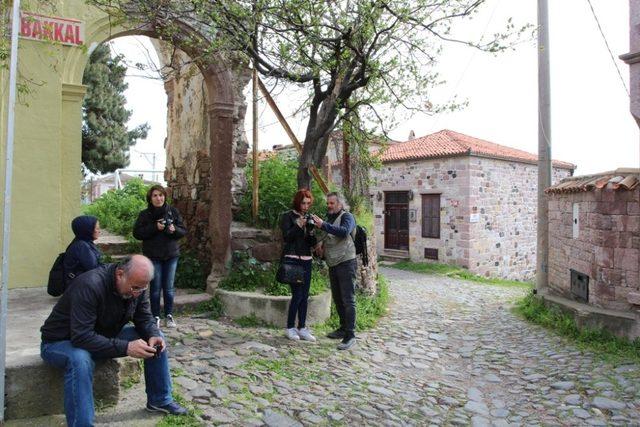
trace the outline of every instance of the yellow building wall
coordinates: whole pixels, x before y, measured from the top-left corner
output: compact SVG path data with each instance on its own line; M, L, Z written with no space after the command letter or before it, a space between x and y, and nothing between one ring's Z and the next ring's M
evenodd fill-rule
M13 184L10 239L9 288L45 286L52 262L58 253L64 250L73 237L70 227L70 220L80 214L81 154L81 109L85 88L81 84L83 72L90 52L100 43L126 31L121 27L113 27L104 13L79 1L57 1L54 10L34 7L38 2L31 2L23 9L44 15L83 20L85 27L85 45L81 47L63 46L45 42L20 39L18 56L20 81L27 84L30 93L20 95L16 111L13 165ZM2 162L0 178L4 190L6 140L6 119L8 96L8 72L0 71L1 102L0 111L1 142L0 147ZM5 193L0 189L0 204Z

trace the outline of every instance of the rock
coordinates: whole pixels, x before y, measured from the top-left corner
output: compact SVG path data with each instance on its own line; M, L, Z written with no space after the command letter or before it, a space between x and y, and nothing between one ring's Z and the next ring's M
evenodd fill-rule
M213 389L213 393L215 397L222 400L229 396L230 391L228 387L224 385L217 387Z
M593 399L593 405L599 409L612 410L620 410L625 408L626 406L625 404L614 400L599 396L598 396Z
M395 393L387 388L372 385L368 387L368 390L373 393L378 394L389 397L391 397L395 395Z
M556 382L551 384L551 387L555 389L564 390L569 390L575 388L575 386L574 382L570 381L559 381L561 382Z
M485 416L489 416L489 411L487 405L481 402L471 401L469 401L465 404L464 409L470 412Z
M591 417L591 414L587 411L581 408L577 408L573 409L573 415L577 417L582 419L586 419Z
M302 427L302 424L288 416L278 412L276 412L268 409L264 411L262 419L265 424L269 427Z
M173 383L180 385L183 389L188 390L192 390L198 386L198 383L192 379L187 377L181 376L174 379L173 378Z
M575 394L570 395L566 396L564 400L567 404L576 406L581 404L582 400L582 396Z

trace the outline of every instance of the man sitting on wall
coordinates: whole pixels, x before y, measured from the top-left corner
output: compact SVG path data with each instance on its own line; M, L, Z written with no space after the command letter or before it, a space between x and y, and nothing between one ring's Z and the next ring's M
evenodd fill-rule
M134 255L121 263L104 265L80 275L74 280L54 307L41 329L42 334L41 355L44 361L53 366L64 369L64 405L68 426L91 426L94 421L93 380L94 360L127 356L144 359L144 368L147 398L147 411L184 416L188 411L173 401L171 380L165 341L152 316L146 291L154 273L152 262L142 255ZM133 320L133 326L126 324Z

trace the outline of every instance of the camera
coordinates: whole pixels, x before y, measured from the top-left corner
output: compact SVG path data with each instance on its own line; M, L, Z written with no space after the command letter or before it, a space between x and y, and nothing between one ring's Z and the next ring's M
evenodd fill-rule
M161 351L162 347L160 344L157 344L153 346L156 352L155 353L154 358L159 358L160 356Z
M306 220L305 225L308 229L313 229L311 228L315 227L315 222L311 214L307 214L304 216L305 222Z
M166 227L167 227L173 224L173 219L169 217L168 217L164 219L164 223Z

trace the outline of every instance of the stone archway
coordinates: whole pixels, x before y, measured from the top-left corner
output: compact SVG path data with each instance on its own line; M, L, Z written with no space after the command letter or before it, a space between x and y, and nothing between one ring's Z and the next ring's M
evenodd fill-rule
M78 0L66 1L54 0L55 17L80 20L84 23L84 47L59 45L33 40L20 40L20 70L23 76L39 82L27 101L16 108L16 149L14 155L14 185L10 287L44 286L51 262L57 253L63 250L72 237L69 225L72 218L80 213L78 186L80 179L82 104L86 89L82 84L82 77L89 55L98 44L124 35L142 35L158 39L158 31L149 26L128 27L122 23L115 25L105 13ZM208 63L198 62L198 67L204 79L207 95L206 113L208 130L209 177L205 192L209 194L206 212L211 245L211 262L215 271L222 271L229 256L232 197L231 184L236 158L242 157L236 139L244 117L244 102L242 98L243 77L232 71L231 65L220 58L212 58ZM172 43L194 57L193 44L181 44L181 40L175 39ZM184 25L186 34L193 39L201 38L189 25ZM7 73L0 69L0 79L5 85L8 78ZM6 103L6 94L1 92L0 96Z

